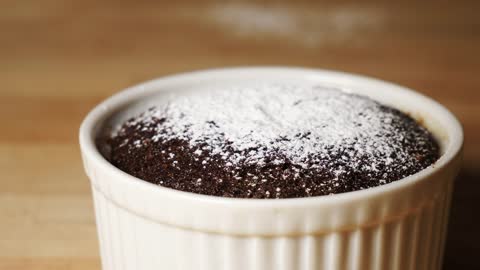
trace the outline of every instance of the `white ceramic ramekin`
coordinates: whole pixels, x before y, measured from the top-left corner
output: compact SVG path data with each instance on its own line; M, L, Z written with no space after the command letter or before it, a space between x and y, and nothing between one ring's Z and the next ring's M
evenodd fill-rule
M327 71L296 68L230 68L183 74L157 79L125 90L106 100L89 113L80 128L80 144L86 172L91 180L103 269L108 270L125 270L192 269L205 270L254 269L259 270L356 269L440 269L441 265L453 181L459 167L463 136L461 125L449 111L431 99L403 87L377 80L349 74ZM103 126L137 112L153 99L161 100L162 93L189 90L216 85L245 83L254 81L285 82L303 82L333 86L362 94L409 113L429 128L440 142L444 154L434 165L412 176L383 186L348 193L312 198L268 200L222 198L182 192L154 185L131 176L112 166L99 152L95 144L95 138Z

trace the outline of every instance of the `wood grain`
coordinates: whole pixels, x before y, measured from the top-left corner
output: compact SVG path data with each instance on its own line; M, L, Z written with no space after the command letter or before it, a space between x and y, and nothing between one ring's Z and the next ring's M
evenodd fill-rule
M100 269L98 250L89 185L83 172L77 144L77 131L83 117L98 102L121 89L144 80L172 73L212 67L258 65L289 65L335 69L368 75L410 86L440 101L459 117L465 128L465 162L456 185L445 259L445 269L479 269L480 263L475 257L478 250L480 219L475 208L479 204L480 156L480 55L478 51L480 44L480 1L361 1L278 1L174 1L166 3L159 1L62 1L58 0L24 1L2 0L0 4L0 203L0 269Z

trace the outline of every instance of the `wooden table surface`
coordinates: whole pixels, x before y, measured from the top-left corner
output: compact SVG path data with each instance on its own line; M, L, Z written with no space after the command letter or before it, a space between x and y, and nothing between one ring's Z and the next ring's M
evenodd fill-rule
M99 101L128 86L152 78L173 73L213 67L256 65L288 65L334 69L364 74L395 82L417 89L444 104L456 114L463 124L466 136L464 162L455 190L445 258L445 269L480 269L479 249L480 158L480 1L380 1L307 1L289 2L275 1L269 5L264 1L169 1L74 1L56 0L28 1L0 0L0 269L100 269L93 210L88 181L83 172L77 140L78 128L83 117Z

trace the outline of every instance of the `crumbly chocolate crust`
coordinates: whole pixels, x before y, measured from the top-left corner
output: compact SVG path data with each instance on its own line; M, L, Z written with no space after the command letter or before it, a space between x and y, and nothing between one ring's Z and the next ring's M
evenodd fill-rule
M158 185L183 191L216 196L242 198L291 198L327 195L364 189L389 183L413 174L433 164L440 156L439 145L429 132L408 115L365 97L331 89L277 86L269 85L235 92L224 96L219 92L197 96L191 96L184 100L174 98L166 105L152 108L144 113L125 122L114 132L99 139L98 145L105 157L116 167L136 177ZM237 106L237 100L243 96L248 96L248 101ZM275 103L269 99L270 95L276 95Z

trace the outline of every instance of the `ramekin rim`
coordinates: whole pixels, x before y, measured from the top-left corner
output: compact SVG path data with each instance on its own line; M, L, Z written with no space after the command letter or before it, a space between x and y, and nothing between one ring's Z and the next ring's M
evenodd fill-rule
M199 203L224 204L230 207L262 207L303 206L313 204L334 204L341 201L368 198L382 193L401 189L427 178L447 165L460 153L463 143L463 132L461 124L449 110L436 101L407 87L363 75L323 69L285 66L257 66L253 67L230 67L200 70L180 73L164 76L129 87L107 98L93 108L81 123L79 135L80 146L82 154L86 155L102 169L110 171L118 181L129 181L133 184L156 189L161 197L163 192L180 199L193 200ZM167 80L177 80L190 77L212 76L238 72L254 72L295 72L314 73L348 78L354 80L378 84L401 91L408 92L415 97L424 99L442 111L449 125L456 128L449 130L451 141L440 158L432 165L414 174L399 180L383 185L366 189L330 195L310 197L275 199L260 199L230 198L185 192L153 184L126 173L117 168L105 159L97 148L92 134L97 123L104 120L106 111L111 111L125 103L127 98L131 98L140 95L139 90L149 86L155 85Z

